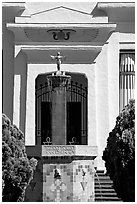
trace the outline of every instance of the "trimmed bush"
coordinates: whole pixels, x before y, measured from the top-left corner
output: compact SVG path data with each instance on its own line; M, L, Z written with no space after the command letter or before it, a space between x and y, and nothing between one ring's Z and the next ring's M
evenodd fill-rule
M120 197L123 201L128 202L134 202L135 200L135 100L130 100L128 105L124 108L117 118L116 120L116 124L113 130L109 134L109 136L107 140L107 145L103 153L103 159L105 162L107 173L110 177L113 182L114 188L116 190L118 197Z
M25 190L28 185L33 178L33 174L37 164L37 160L33 158L29 160L26 153L23 133L14 125L11 125L9 118L5 115L3 113L2 118L2 196L3 196L2 200L5 202L21 202L24 200Z

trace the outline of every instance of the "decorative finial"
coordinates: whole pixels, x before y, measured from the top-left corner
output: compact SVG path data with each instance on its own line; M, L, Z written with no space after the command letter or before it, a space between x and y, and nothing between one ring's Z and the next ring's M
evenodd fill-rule
M59 51L58 53L57 51L57 55L55 56L50 55L52 59L52 60L56 60L57 68L57 69L60 74L60 68L62 61L62 60L66 58L65 56L61 56Z

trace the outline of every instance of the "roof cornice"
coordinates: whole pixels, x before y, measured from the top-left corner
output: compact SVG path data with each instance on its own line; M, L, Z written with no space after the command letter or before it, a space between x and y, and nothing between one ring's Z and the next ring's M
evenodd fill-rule
M135 3L133 2L100 2L97 4L97 8L99 9L103 9L102 10L104 9L111 8L135 8Z

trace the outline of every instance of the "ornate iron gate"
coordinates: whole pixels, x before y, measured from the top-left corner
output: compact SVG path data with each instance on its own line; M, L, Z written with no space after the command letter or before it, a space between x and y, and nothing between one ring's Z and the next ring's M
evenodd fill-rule
M76 114L78 113L78 117L81 116L80 123L79 121L78 133L75 133L75 135L73 135L74 129L76 129L75 124L74 125L72 132L68 129L70 129L70 124L73 124L67 121L67 136L70 139L67 139L67 144L87 144L87 87L83 87L82 83L80 85L76 82L71 81L71 86L66 90L67 92L67 115L69 115L66 120L71 120L70 116L71 117L74 117L74 115L76 119ZM44 83L46 84L40 84L40 86L36 88L36 143L39 144L52 144L52 136L51 125L51 121L50 122L47 120L51 120L51 111L52 106L51 101L51 94L53 94L49 91L47 82ZM77 113L75 111L78 106L81 108L77 109ZM74 110L69 111L72 106ZM45 109L41 107L44 107L44 102L45 104ZM68 113L71 112L71 114ZM45 126L44 124L45 121ZM42 128L44 127L45 129Z

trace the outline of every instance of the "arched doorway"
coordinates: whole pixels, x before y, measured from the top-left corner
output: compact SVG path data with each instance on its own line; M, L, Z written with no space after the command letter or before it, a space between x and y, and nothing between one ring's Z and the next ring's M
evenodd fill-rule
M83 74L74 73L70 73L66 72L66 75L70 75L71 77L71 86L66 90L67 94L66 93L67 99L67 142L66 140L67 145L71 144L72 146L73 144L80 145L86 145L87 143L87 94L88 96L87 89L87 79L85 75ZM52 107L51 98L51 93L49 89L48 90L47 76L52 74L50 72L49 74L39 75L36 79L36 144L42 144L48 145L52 144L52 137L51 122L52 118L51 111Z

